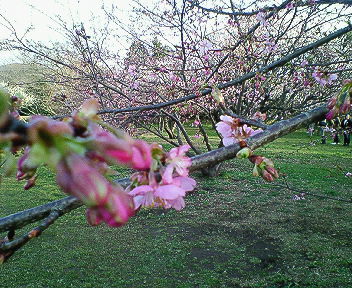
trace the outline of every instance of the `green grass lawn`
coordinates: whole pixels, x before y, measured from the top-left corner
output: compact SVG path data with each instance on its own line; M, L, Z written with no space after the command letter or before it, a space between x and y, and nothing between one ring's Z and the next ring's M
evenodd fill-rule
M216 178L205 178L195 173L198 184L197 189L186 198L186 208L180 212L158 209L142 211L122 228L91 227L86 223L83 207L61 218L38 238L33 240L15 254L10 260L0 267L1 287L202 287L352 287L352 204L308 195L305 200L295 201L291 199L295 193L279 185L288 185L292 188L326 196L352 199L352 178L345 178L344 173L352 171L352 148L327 144L310 145L309 137L303 130L280 139L257 151L273 160L284 176L274 183L265 183L262 179L251 177L252 167L248 161L235 159L224 163L220 176ZM43 170L43 175L38 180L38 185L29 191L22 191L22 185L13 180L3 181L1 188L0 217L57 199L63 196L54 184L53 175ZM120 176L127 175L125 170ZM30 227L21 231L29 231Z

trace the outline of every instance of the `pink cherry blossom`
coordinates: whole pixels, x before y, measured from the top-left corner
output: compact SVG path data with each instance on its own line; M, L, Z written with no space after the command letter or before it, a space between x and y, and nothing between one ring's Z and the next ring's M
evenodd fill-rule
M171 149L169 153L167 154L166 161L167 166L163 173L162 177L164 182L167 183L172 183L173 173L175 172L180 176L188 176L188 169L191 165L191 160L189 157L185 156L185 153L190 149L190 145L182 145L182 146L175 148Z
M170 208L174 207L174 203L176 208L180 208L180 202L179 198L184 197L186 191L179 186L172 184L167 184L165 185L157 183L155 179L151 179L149 185L144 185L138 186L130 191L128 194L133 197L135 208L136 209L142 206L145 207L159 207Z
M309 62L307 60L303 60L300 65L302 68L308 65Z
M200 121L199 120L195 120L192 125L192 126L197 127L200 125Z
M128 68L128 73L132 76L136 76L137 75L136 70L136 66L134 65L130 65Z
M244 125L240 125L239 120L233 118L229 116L222 115L220 118L222 121L216 124L216 130L221 134L223 138L222 141L225 147L236 143L247 138L255 135L262 132L262 129L259 129L255 130L245 124Z
M232 135L232 128L235 119L229 116L223 115L219 117L221 121L216 124L216 129L224 138L227 137L231 137Z
M266 19L266 13L264 12L259 12L256 16L256 18L260 23L262 26L267 26L268 24L268 23Z
M173 73L171 72L170 71L169 76L170 80L173 82L178 82L179 81L179 77Z
M327 73L319 71L320 70L315 70L312 74L313 78L322 86L324 86L331 83L338 78L337 74L332 74L328 75Z
M213 47L211 42L206 39L205 39L200 42L199 43L199 51L201 54L202 55L207 54Z
M262 113L258 111L256 112L255 112L251 118L258 121L265 121L267 116L266 117L266 113Z
M295 6L294 2L290 2L286 5L286 9L291 10L295 7Z

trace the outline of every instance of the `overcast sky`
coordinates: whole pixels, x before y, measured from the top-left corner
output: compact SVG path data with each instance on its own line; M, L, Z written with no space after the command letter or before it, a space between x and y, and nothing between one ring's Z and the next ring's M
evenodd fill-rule
M127 23L129 20L130 11L134 5L134 0L0 0L0 16L5 17L17 31L19 36L23 36L26 30L30 27L35 27L25 36L29 39L46 42L51 41L62 41L63 37L58 31L57 16L60 16L63 21L68 24L77 23L84 23L87 31L89 31L89 25L96 27L101 27L102 23L106 23L106 16L101 8L103 4L108 11L113 4L119 9L113 12L123 23ZM118 37L114 38L114 47L121 50L128 47L128 43L123 39L124 32L116 31ZM13 52L8 52L0 51L0 65L19 61L13 56ZM11 33L8 29L1 24L7 24L3 18L0 18L0 41L9 37ZM282 0L267 0L255 2L260 6L280 3ZM253 0L236 0L236 4L253 2ZM139 0L143 3L155 3L157 0ZM163 10L159 3L158 9ZM340 23L344 26L346 24Z
M29 27L35 27L27 35L28 38L42 41L60 41L63 36L56 32L57 23L53 20L59 15L66 23L72 23L72 18L77 23L87 23L92 24L96 22L98 26L103 20L105 16L101 8L104 4L108 9L113 3L120 9L119 16L122 20L128 21L128 12L132 6L132 0L60 0L0 0L0 14L12 23L19 35L23 35ZM0 65L15 61L15 59L10 52L0 52ZM2 25L0 27L0 40L8 37L11 33L7 28ZM5 23L3 18L0 23ZM94 15L94 21L92 19Z

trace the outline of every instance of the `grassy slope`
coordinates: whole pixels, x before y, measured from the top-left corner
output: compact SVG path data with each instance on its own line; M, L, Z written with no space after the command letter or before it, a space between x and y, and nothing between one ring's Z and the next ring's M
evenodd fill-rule
M34 64L30 64L12 63L14 64L0 65L0 81L9 82L11 83L30 82L37 80L41 77L37 75L40 75L42 71L43 73L43 68L35 65Z
M79 209L61 218L39 238L34 240L19 251L4 265L0 266L1 287L12 287L352 287L352 227L351 204L312 197L302 201L291 201L293 193L250 176L251 167L244 159L225 162L222 174L217 179L206 179L197 174L198 190L186 198L187 207L182 212L158 210L142 211L123 228L113 229L105 226L89 227L84 218L84 209ZM344 177L344 172L352 171L352 159L351 148L329 145L306 145L309 141L307 134L302 131L275 141L260 151L274 160L292 187L304 189L325 195L351 199L352 179ZM5 181L0 192L0 217L11 213L56 199L62 195L52 183L52 175L46 172L32 191L23 191L15 181ZM282 178L278 183L285 184Z

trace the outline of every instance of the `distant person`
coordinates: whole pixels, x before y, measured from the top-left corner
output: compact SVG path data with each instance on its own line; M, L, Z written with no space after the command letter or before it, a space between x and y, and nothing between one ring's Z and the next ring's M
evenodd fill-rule
M341 127L343 130L344 143L343 146L349 146L350 142L350 135L352 131L352 120L350 119L350 115L346 115L345 119L342 121L341 126Z
M319 121L318 124L319 130L318 128L319 132L319 135L322 137L321 140L322 141L321 144L326 144L326 140L327 138L325 134L325 131L329 130L328 129L328 125L326 119L322 120L324 121Z
M339 144L339 131L341 124L341 119L340 121L339 117L337 117L332 120L333 136L333 143L330 144Z

